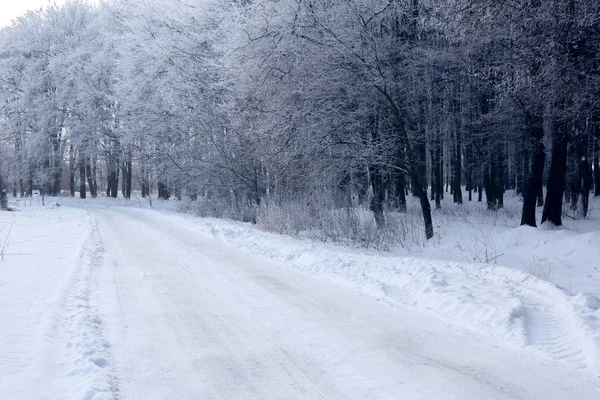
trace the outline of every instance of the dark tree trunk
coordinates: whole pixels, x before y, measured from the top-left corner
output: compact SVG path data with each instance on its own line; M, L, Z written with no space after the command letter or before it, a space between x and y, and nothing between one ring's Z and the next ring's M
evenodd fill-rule
M126 187L125 198L129 199L131 198L132 186L132 167L131 154L130 157L126 164L127 171L126 178Z
M132 156L130 151L126 156L127 156L126 160L123 162L122 169L122 194L124 198L129 199L131 198L132 173L132 163L131 158Z
M80 153L79 156L79 178L80 186L79 190L80 194L80 198L85 199L86 197L86 170L85 155Z
M596 196L600 196L600 158L598 155L594 157L593 167L594 175L594 182L595 188L594 195Z
M168 190L166 185L162 182L159 181L158 184L158 198L161 199L168 200L170 196L170 194Z
M503 151L488 155L490 159L486 165L483 174L484 185L486 194L487 206L489 210L496 210L503 207L504 185L504 179L505 163Z
M441 144L437 142L436 147L436 174L435 172L436 178L436 194L435 199L436 209L441 209L441 201L443 198L444 191L443 182L443 166L442 151Z
M543 207L544 203L543 190L543 185L541 185L538 187L537 200L537 207Z
M8 197L6 191L3 187L3 182L1 178L0 179L0 209L6 210L8 207Z
M141 171L141 175L139 179L139 183L141 187L142 194L142 198L146 198L145 197L150 195L149 190L149 179L148 172L146 166L145 166L142 161Z
M115 166L115 170L112 173L113 177L111 183L112 183L111 192L111 197L116 198L118 197L119 177L119 168Z
M543 140L543 119L536 117L529 117L527 123L527 127L532 155L530 173L525 187L523 203L521 225L528 225L536 228L536 202L539 193L542 189L542 184L544 167L546 155Z
M411 174L411 180L412 192L414 197L419 197L419 190L418 186L420 186L421 190L426 190L426 177L427 173L426 168L426 148L424 143L420 142L414 145L414 148L416 161L415 170L415 174ZM419 180L418 184L414 181L415 179Z
M404 171L398 170L393 173L394 179L394 196L396 200L397 204L397 208L399 212L405 213L407 211L406 202L406 184L405 175Z
M460 129L459 127L456 132L455 158L454 169L453 195L454 203L463 204L462 190L461 186L462 180L462 166L461 155L462 139Z
M61 166L57 166L55 167L55 171L53 174L52 195L56 196L60 195L61 191L62 170Z
M594 156L593 161L593 166L594 192L594 196L600 196L600 121L594 120L594 122L592 125L592 133L594 145L593 148L593 152Z
M70 196L73 197L75 196L75 175L76 171L75 158L75 153L73 145L70 145L69 150L69 184Z
M468 201L472 201L472 194L474 187L472 166L473 168L472 151L472 146L468 145L465 151L466 173L466 190L468 193Z
M524 197L532 175L534 174L531 169L535 162L531 157L535 157L535 146L532 134L530 133L531 128L527 126L527 130L526 134L530 143L528 143L525 139L522 144L522 149L517 150L517 160L516 165L518 165L520 170L516 172L516 193Z
M454 149L451 144L451 152L448 179L449 192L453 197L454 200L454 186L455 188L454 179L455 174L456 156L455 149Z
M431 214L431 210L427 194L419 180L419 176L417 160L417 156L413 150L405 128L405 121L399 108L395 102L386 91L382 91L382 94L386 99L393 112L393 117L395 132L399 138L399 145L406 150L406 155L410 165L409 167L414 191L416 191L419 198L423 214L426 236L427 240L433 237L434 232ZM423 156L422 161L425 162L426 151L423 144Z
M576 142L578 161L578 169L577 167L580 193L578 194L581 201L581 207L577 207L577 211L578 217L586 218L588 214L589 202L589 196L592 186L592 168L589 159L589 137L586 133L579 136Z
M565 189L565 181L568 141L567 124L564 122L559 122L554 128L552 153L546 197L542 215L542 223L548 221L557 226L562 226L562 214L563 196Z
M379 230L385 226L384 206L385 196L385 191L383 179L381 172L379 167L375 166L371 166L369 169L371 179L371 183L373 194L370 203L370 210L373 212L377 227Z
M145 198L148 194L146 180L146 172L145 167L142 166L141 172L141 176L139 180L140 182L141 190L142 194L142 198Z
M123 198L126 198L126 190L127 170L127 162L123 161L121 168L121 174L122 172L121 181L121 191Z
M28 189L28 196L31 197L33 196L33 186L34 188L33 179L33 168L31 165L29 170Z
M580 172L583 176L583 181L581 191L581 215L583 218L587 218L589 209L589 199L590 193L592 186L592 171L588 162L586 158L581 161L580 166Z
M377 227L379 230L385 226L384 206L385 196L385 189L383 179L383 175L379 166L375 164L371 164L368 168L372 192L372 197L369 206L370 210L373 212ZM378 111L375 115L370 118L371 137L370 137L372 148L377 148L380 144L379 120L380 116Z
M433 201L435 200L435 196L437 189L437 183L435 178L436 170L436 163L434 151L434 146L435 145L431 144L430 151L431 166L430 171L430 181L431 193L430 200Z
M567 148L566 186L565 189L565 200L570 204L570 210L574 212L575 216L578 212L579 197L581 192L581 184L582 182L579 161L581 155L579 139L570 142Z
M91 190L91 194L93 198L97 197L98 193L97 174L96 159L93 155L92 157L91 174L93 188Z
M4 180L2 174L2 168L0 164L0 209L6 210L8 207L8 198L6 192L4 188ZM1 165L2 161L0 158L0 163Z
M506 168L505 161L505 155L501 151L497 156L497 164L496 173L494 179L494 188L496 203L496 209L503 208L504 204L503 202L504 198L505 184L505 172Z
M416 191L419 198L421 207L423 214L426 236L427 241L432 238L434 233L431 213L431 209L427 193L422 187L418 177L414 171L413 174L413 184L416 185Z
M86 158L85 163L85 173L81 174L80 172L80 179L84 179L82 183L81 183L85 190L85 180L87 174L88 186L90 191L90 195L94 198L93 178L92 177L92 167L89 158Z
M62 168L62 158L60 154L60 145L57 138L56 142L53 145L53 151L51 163L50 165L52 177L52 182L49 188L49 195L56 196L60 195L61 188Z
M444 198L444 167L443 150L440 143L438 147L438 158L437 156L439 171L439 175L438 173L439 179L438 192L442 201Z
M494 167L488 164L485 168L483 175L484 184L486 195L487 206L488 210L496 210L496 205L495 192L493 189L493 185Z

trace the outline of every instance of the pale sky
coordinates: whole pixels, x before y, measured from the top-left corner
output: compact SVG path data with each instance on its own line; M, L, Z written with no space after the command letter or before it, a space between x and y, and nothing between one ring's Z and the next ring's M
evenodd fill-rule
M24 14L28 10L33 10L45 7L51 4L60 4L65 2L67 0L0 0L0 28L9 25L11 20L20 15Z

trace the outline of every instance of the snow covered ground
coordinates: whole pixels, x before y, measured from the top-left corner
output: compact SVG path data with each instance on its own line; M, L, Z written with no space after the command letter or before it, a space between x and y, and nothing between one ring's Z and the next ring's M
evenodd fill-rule
M520 216L522 204L517 197L507 195L505 209L498 212L487 211L484 204L475 202L466 202L461 206L455 205L448 201L444 203L442 210L434 210L434 218L437 222L439 234L437 238L418 251L423 256L435 259L482 263L489 262L495 265L511 267L537 276L556 284L569 294L600 292L600 198L591 198L589 219L581 220L574 220L566 216L562 219L565 226L559 229L520 227ZM538 207L537 221L540 222L542 208Z
M21 212L0 212L0 240L5 244L3 258L0 262L0 399L39 399L62 398L74 399L91 398L96 390L111 390L104 384L106 372L102 369L106 365L109 345L102 335L101 317L91 303L97 290L96 279L102 255L99 235L94 220L83 210L52 206L42 207L35 201L21 205Z
M466 216L456 214L454 222L442 228L438 242L422 247L417 253L369 251L267 233L249 224L198 218L175 213L177 202L152 202L153 210L144 200L100 199L91 200L59 199L62 207L42 206L39 198L18 204L20 212L0 213L0 244L9 236L0 275L0 399L322 399L599 399L600 395L600 290L593 262L599 234L595 220L579 222L578 231L513 228L509 218L485 224L485 240L474 235L484 229ZM478 263L473 257L478 239L489 252L505 244L490 263ZM558 263L547 270L545 261L565 258L569 264L563 270ZM537 256L537 267L522 263ZM535 278L528 271L552 281Z

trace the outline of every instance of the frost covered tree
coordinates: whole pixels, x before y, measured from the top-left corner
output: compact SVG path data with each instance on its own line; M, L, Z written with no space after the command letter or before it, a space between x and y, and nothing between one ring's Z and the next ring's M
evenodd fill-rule
M267 220L295 214L312 230L340 209L367 209L378 232L400 229L390 217L407 212L407 195L418 199L426 239L434 236L430 198L439 209L446 194L459 206L465 201L484 201L491 213L503 207L505 190L513 190L523 197L522 224L536 226L536 208L544 205L542 220L560 226L563 213L585 219L592 185L600 195L599 27L599 10L593 0L512 0L500 2L489 0L265 0L224 2L215 0L117 0L93 6L79 0L27 14L0 32L0 115L4 184L15 196L31 194L34 187L59 195L63 175L67 177L69 194L131 197L133 187L140 187L142 196L155 192L161 197L201 199L206 214Z

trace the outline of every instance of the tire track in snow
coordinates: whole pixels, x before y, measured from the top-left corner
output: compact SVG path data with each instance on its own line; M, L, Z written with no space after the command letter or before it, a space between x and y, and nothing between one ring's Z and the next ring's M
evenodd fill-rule
M535 347L543 349L557 359L562 359L570 363L574 363L583 369L587 366L584 362L586 358L582 356L583 351L579 347L572 333L564 327L563 322L551 309L543 306L530 306L526 308L525 314L528 344Z
M104 250L97 223L93 220L91 231L76 260L77 264L76 270L63 294L55 320L51 358L59 358L61 375L57 386L61 394L68 398L75 398L87 400L115 400L119 398L119 389L117 380L113 374L112 370L110 345L103 336L103 319L94 304L95 296L99 283L99 275L103 265L103 256Z
M552 359L566 363L578 369L594 368L598 361L593 358L594 350L593 335L589 332L582 331L578 326L572 311L566 309L567 305L561 305L546 299L529 296L520 296L524 304L523 315L527 340L527 344L548 354ZM590 351L585 350L589 347Z

